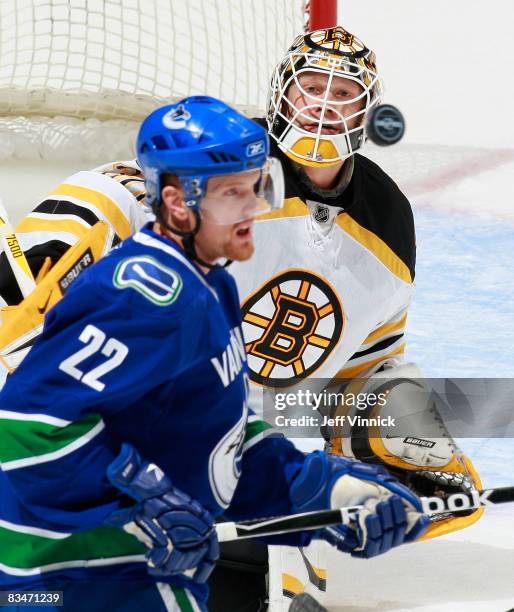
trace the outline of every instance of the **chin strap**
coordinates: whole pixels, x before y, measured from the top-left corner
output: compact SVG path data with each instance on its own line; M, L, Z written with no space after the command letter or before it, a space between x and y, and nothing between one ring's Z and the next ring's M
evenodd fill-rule
M182 238L184 251L188 257L190 259L209 269L219 269L228 267L232 262L232 260L227 260L223 265L217 264L210 264L199 257L196 250L195 241L195 237L199 232L201 225L201 217L197 209L191 209L195 217L195 225L193 229L189 231L178 230L167 223L162 214L160 205L155 212L157 221L170 232Z
M206 267L210 269L222 269L228 267L232 262L232 260L228 260L223 264L211 264L206 262L199 257L197 253L195 244L194 237L198 230L196 229L196 232L183 233L183 242L184 250L187 256L201 265ZM199 216L196 228L200 225Z

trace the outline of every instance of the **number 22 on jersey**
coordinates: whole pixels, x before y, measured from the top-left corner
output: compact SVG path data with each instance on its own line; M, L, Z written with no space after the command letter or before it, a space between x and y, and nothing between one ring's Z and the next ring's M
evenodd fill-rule
M119 366L124 360L128 354L129 350L127 346L115 338L107 338L104 332L92 325L87 325L79 336L79 340L86 345L61 362L59 366L59 369L86 385L99 392L105 388L105 384L99 378ZM86 373L78 367L85 360L97 352L106 357L107 359Z

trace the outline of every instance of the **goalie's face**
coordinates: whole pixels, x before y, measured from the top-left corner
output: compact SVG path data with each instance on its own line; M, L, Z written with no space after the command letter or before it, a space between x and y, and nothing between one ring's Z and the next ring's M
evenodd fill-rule
M287 92L286 113L293 123L306 132L317 134L337 135L353 129L362 123L366 100L364 89L358 82L354 80L317 71L306 71L298 74L291 84Z
M285 154L299 164L315 168L326 168L339 165L363 145L365 138L365 116L379 101L382 87L376 70L375 55L357 37L341 27L317 30L297 37L283 59L276 67L271 80L267 108L267 120L270 135Z

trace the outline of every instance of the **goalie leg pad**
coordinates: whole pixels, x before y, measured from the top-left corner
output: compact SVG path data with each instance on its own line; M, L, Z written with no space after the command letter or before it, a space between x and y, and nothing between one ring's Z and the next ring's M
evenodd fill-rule
M355 458L361 461L383 465L405 484L419 495L441 495L483 488L477 473L469 458L463 455L446 428L437 408L434 397L424 382L422 373L415 365L410 363L387 369L367 379L356 379L347 383L344 388L345 393L375 396L385 393L386 401L381 405L376 402L363 408L341 404L333 409L333 416L345 416L342 424L328 432L330 438L329 451L337 455ZM439 536L468 526L477 521L483 513L483 508L465 515L449 516L432 523L423 539Z

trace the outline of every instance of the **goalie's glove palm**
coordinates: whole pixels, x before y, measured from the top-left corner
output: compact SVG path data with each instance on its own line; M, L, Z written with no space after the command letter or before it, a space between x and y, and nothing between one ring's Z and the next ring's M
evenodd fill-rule
M381 554L405 542L413 541L423 534L429 523L429 518L422 514L421 502L413 492L402 485L382 467L366 464L316 451L307 456L301 471L294 481L291 490L291 499L297 512L362 505L363 509L358 514L358 521L352 526L344 525L322 529L317 533L317 537L324 539L344 552L350 552L352 556L368 558Z
M143 462L135 449L130 444L123 444L120 454L108 468L107 473L110 482L117 488L136 500L137 504L127 509L116 512L109 517L107 523L122 528L136 537L148 547L147 557L149 572L154 575L187 574L197 583L205 582L210 574L219 555L219 548L213 524L213 517L200 504L173 486L169 478L154 464Z

